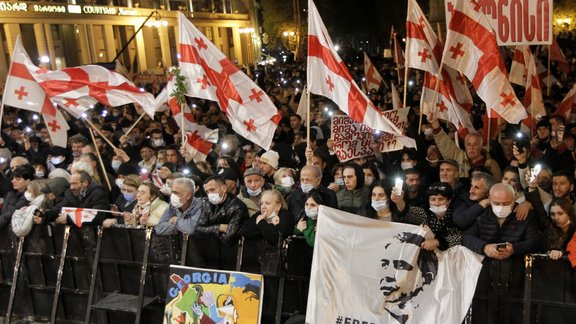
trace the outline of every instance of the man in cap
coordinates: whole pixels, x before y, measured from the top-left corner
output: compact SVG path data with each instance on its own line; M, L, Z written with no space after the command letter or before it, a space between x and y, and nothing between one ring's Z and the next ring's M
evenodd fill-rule
M259 164L259 168L263 171L266 181L273 184L273 176L278 168L279 164L279 154L275 151L271 150L266 152L260 157Z
M255 168L248 168L244 173L244 185L241 187L240 192L237 197L247 206L250 217L254 215L258 212L260 212L260 201L263 191L273 189L273 187L270 183L266 183L265 179L264 174L261 169Z

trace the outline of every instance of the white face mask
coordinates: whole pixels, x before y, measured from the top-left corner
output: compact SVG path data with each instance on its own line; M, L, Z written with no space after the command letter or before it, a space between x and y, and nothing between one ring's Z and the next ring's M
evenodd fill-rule
M443 215L447 210L447 205L444 205L440 206L431 206L430 205L429 210L436 215Z
M387 206L388 208L388 200L381 200L375 201L377 200L372 200L371 202L371 206L377 211L385 209Z
M374 180L374 178L370 176L365 176L365 186L369 186L372 185L372 184Z
M494 214L499 218L505 218L509 216L512 212L512 209L513 205L503 206L498 206L491 204L491 207Z
M53 165L57 165L61 164L64 160L64 158L60 156L56 156L58 157L52 157L51 160L50 160Z
M292 187L294 184L294 179L292 177L288 176L281 178L281 186L286 187Z
M257 190L252 190L248 188L245 189L247 189L247 193L252 197L257 196L262 192L262 188L256 189Z
M122 163L122 161L118 160L112 160L111 165L114 170L118 170L120 166Z
M25 199L30 202L33 200L32 194L30 192L26 191L24 194Z
M171 203L173 207L177 208L181 208L183 205L179 197L174 194L171 194L170 199L170 203Z
M317 207L313 208L305 208L305 212L307 216L308 217L313 220L316 220L318 216L319 208Z
M401 169L404 170L408 169L413 168L413 163L411 162L405 161L407 162L401 162Z
M124 183L124 179L117 179L116 178L115 183L119 188L121 190L123 189Z
M39 178L43 178L45 176L45 172L43 171L36 171L35 174L36 177Z
M439 162L439 159L431 160L427 157L425 158L426 160L427 161L431 163L435 163Z
M215 205L219 204L222 202L223 198L219 193L210 193L207 195L208 197L209 202Z
M164 145L164 140L162 139L154 139L152 142L152 144L156 147L160 147Z
M345 183L343 179L344 178L337 178L339 179L335 179L335 183L340 186L343 186Z
M302 183L301 186L301 188L304 193L308 193L309 192L313 189L313 185L311 184L306 184Z
M428 128L424 129L424 135L427 136L432 136L433 134L433 129L431 128Z

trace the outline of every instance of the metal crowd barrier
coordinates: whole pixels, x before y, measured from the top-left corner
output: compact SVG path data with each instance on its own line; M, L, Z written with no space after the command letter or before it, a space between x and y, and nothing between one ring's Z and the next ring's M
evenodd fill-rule
M205 268L257 272L254 242L241 239L238 244L224 245L216 239L184 235L160 236L142 226L119 226L104 230L100 227L87 227L79 228L53 224L35 225L31 233L25 238L17 238L8 230L0 232L0 314L7 314L4 323L8 324L21 319L28 320L73 323L110 323L129 322L162 323L169 274L169 265L174 264ZM288 272L281 278L286 280L286 298L283 293L278 299L279 315L284 308L284 315L305 312L311 251L303 239L292 238L286 241ZM19 266L15 266L19 255L20 259ZM13 278L18 278L15 285Z

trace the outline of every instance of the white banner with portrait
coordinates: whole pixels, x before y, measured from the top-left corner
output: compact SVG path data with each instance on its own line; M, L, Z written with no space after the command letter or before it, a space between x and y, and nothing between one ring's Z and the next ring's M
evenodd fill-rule
M471 303L482 264L483 257L461 246L457 246L445 251L426 251L419 247L426 233L422 227L399 223L385 222L355 215L321 205L319 212L306 319L309 324L398 323L462 323Z

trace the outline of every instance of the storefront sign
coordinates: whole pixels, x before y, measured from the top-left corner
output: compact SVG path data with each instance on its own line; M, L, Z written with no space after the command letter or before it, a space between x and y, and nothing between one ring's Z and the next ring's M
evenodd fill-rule
M48 13L60 13L79 14L102 15L115 15L130 16L147 15L148 13L138 11L140 10L129 8L123 8L102 6L84 5L60 5L31 3L17 2L12 2L0 1L0 12L25 12Z

